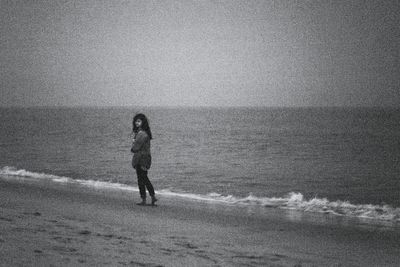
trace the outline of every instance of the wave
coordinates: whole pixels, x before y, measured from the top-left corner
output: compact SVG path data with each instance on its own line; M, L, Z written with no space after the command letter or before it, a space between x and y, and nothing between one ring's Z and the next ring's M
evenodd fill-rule
M296 192L291 192L283 197L257 197L250 194L248 197L243 198L239 198L231 195L225 196L215 193L204 195L185 193L177 193L166 190L162 190L163 194L210 202L218 202L233 205L242 205L255 206L272 207L302 211L307 212L312 212L330 214L341 216L356 217L361 218L400 222L400 208L394 208L389 205L353 204L347 201L330 201L326 198L313 198L309 200L304 198L303 194Z
M29 179L48 180L59 183L63 183L78 184L95 188L114 189L124 190L129 191L139 191L138 188L124 184L108 182L104 181L90 180L74 179L69 177L53 175L51 174L31 172L23 169L16 169L13 167L9 167L7 166L0 169L0 176L4 178L22 179L26 178Z
M217 193L201 194L175 192L168 189L158 190L156 194L212 203L218 203L239 206L252 206L269 207L302 211L307 212L325 213L339 216L354 217L396 222L400 222L400 208L396 208L389 205L353 204L347 201L330 201L326 198L313 198L308 200L304 198L303 194L296 192L292 192L283 197L257 197L251 194L247 197L241 198L230 195L226 196ZM0 176L5 179L9 178L14 179L39 179L48 180L59 183L70 183L77 184L94 188L107 189L112 189L128 191L138 191L137 187L124 184L101 181L74 179L69 177L59 176L43 173L30 172L22 169L18 170L12 167L3 167L0 171Z

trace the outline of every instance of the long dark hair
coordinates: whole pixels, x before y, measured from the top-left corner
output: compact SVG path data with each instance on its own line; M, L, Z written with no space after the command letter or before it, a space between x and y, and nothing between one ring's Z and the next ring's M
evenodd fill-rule
M137 133L139 129L136 127L135 122L135 121L139 119L142 121L142 125L141 128L146 132L150 139L152 139L152 135L149 124L147 117L144 114L140 113L135 115L132 122L133 126L133 133Z

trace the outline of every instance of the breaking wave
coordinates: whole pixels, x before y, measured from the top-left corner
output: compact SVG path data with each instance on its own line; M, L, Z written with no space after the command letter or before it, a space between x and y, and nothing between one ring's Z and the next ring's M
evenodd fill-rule
M353 204L347 201L330 201L326 198L319 198L305 199L302 193L292 192L282 197L257 197L252 195L242 198L230 195L226 196L216 193L200 194L175 192L167 189L156 191L160 195L183 198L193 200L214 203L218 203L232 205L271 207L285 209L289 209L308 212L326 213L341 216L376 219L385 221L400 222L400 208L393 207L389 205ZM69 183L78 184L95 188L124 190L125 191L138 191L137 187L119 183L115 183L102 181L74 179L69 177L58 176L44 173L39 173L27 171L22 169L18 170L12 167L5 167L0 170L0 176L4 179L39 179L48 180L59 183Z

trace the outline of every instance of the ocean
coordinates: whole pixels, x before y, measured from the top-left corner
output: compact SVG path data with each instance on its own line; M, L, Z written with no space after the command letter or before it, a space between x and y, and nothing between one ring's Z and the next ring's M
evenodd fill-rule
M140 111L149 117L153 138L151 145L153 164L149 172L149 176L158 194L172 196L236 206L255 206L268 208L291 209L303 212L325 213L342 216L400 223L400 109L392 108L163 108L138 107L38 107L34 108L0 108L0 179L10 179L80 184L87 186L137 191L136 175L131 166L130 137L133 116Z

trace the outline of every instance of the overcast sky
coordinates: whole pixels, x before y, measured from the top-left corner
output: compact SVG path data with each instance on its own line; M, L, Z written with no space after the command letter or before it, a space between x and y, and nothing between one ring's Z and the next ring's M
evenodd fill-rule
M400 1L303 0L295 1L191 1L187 0L177 1L55 1L10 1L0 0L0 106L68 106L72 105L133 106L318 106L400 106L400 70L399 66L400 34Z

